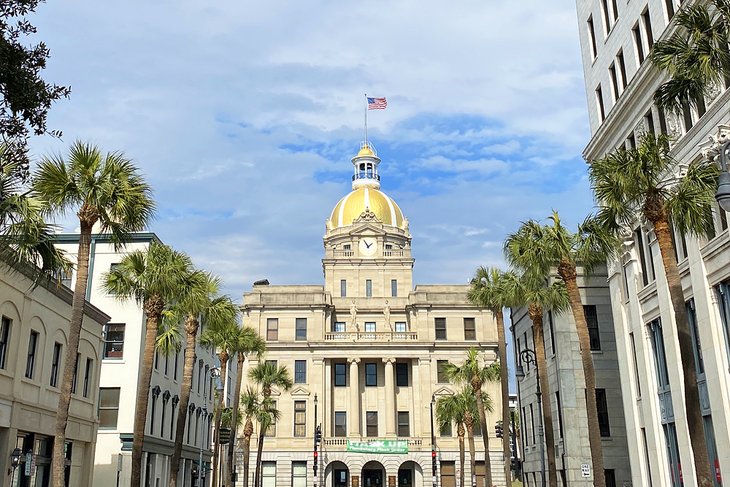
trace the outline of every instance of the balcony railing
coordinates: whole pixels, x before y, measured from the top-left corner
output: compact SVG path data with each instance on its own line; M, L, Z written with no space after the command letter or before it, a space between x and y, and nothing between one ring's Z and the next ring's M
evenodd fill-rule
M323 441L325 446L346 446L348 439L356 441L378 441L385 440L382 438L359 437L355 438L336 437L332 438L325 438ZM396 440L407 440L409 446L422 446L423 443L423 439L419 437L397 437Z
M403 341L417 341L418 339L417 332L326 332L324 337L326 341L367 341L380 342Z
M350 257L354 256L354 251L352 250L334 250L334 256L337 257Z

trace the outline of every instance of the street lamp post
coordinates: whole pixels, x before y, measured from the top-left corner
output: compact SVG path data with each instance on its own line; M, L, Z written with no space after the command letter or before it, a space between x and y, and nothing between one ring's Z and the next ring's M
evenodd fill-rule
M318 401L317 394L315 394L313 402L314 404L314 424L313 465L313 486L317 487L318 473L318 454L319 426L317 422L317 413Z
M727 153L730 148L730 139L722 144L719 155L719 159L721 171L719 175L718 188L715 196L718 203L724 211L730 211L730 173L728 172Z
M538 432L540 448L541 474L541 483L542 487L546 487L545 457L543 435L544 437L543 424L542 401L542 395L541 391L539 370L535 352L530 349L525 349L520 352L520 361L529 365L534 365L536 374L536 396L538 404ZM523 379L525 375L522 365L518 365L516 369L516 378L519 380Z
M14 482L15 471L20 464L21 459L22 455L22 450L16 447L11 454L11 464L12 470L11 481L10 485L12 486Z
M436 401L434 393L432 396L430 403L430 421L431 437L432 453L431 451L432 459L432 479L433 487L437 487L437 464L436 441L434 425L434 413L433 409Z

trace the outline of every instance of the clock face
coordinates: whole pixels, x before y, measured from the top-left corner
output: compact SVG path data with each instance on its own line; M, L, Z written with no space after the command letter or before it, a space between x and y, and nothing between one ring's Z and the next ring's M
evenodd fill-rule
M359 250L361 255L367 256L371 256L375 254L377 250L377 240L373 238L365 237L367 238L362 238L359 242Z

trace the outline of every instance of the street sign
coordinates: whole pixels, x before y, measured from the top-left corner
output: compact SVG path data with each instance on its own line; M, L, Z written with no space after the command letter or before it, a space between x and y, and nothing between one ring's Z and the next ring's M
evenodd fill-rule
M590 464L584 464L581 464L581 469L582 477L585 478L590 478L591 474L590 473L591 469L590 468Z

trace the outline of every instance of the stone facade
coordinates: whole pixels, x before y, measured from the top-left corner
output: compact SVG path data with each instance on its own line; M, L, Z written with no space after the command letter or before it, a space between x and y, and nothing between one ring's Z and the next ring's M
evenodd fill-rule
M558 486L593 486L593 474L583 475L583 465L591 466L590 445L588 435L584 377L578 339L572 313L568 311L563 313L546 312L544 316L544 335L549 391L542 391L542 403L549 401L552 411ZM626 429L623 415L619 371L608 287L605 282L606 276L604 268L587 279L583 275L578 278L591 336L597 390L601 391L596 398L599 403L599 417L602 421L604 467L608 470L607 479L613 479L613 485L623 485L631 480L626 439ZM526 349L534 350L532 323L525 308L512 309L512 330L518 367L522 366L525 373L524 379L518 381L523 452L523 485L533 487L541 485L540 438L538 418L540 411L536 395L536 375L534 366L530 366L519 359L519 353Z
M610 287L633 485L672 486L696 486L690 440L685 417L683 385L683 365L679 354L677 332L657 241L650 225L638 218L625 231L624 247L618 259L608 264L608 277ZM718 132L730 122L730 92L723 87L711 90L702 107L690 109L678 114L661 112L653 103L653 93L667 78L644 59L654 40L668 37L676 29L671 17L680 6L676 0L650 0L646 2L618 2L619 13L612 14L615 3L593 0L577 2L579 25L592 137L583 154L588 161L601 157L621 144L632 145L642 130L673 135L671 156L677 161L676 173L693 160L713 155L708 149L718 138ZM723 474L730 475L730 320L727 284L730 280L728 215L717 207L712 211L716 229L707 238L675 234L680 274L694 333L695 364L701 398L700 406L705 420L705 438L717 487ZM620 75L616 90L611 65L620 72L623 57L627 84ZM610 25L605 29L604 12L608 3ZM590 19L594 19L595 47L590 32ZM600 87L604 107L604 118L598 104Z
M0 326L0 484L16 487L49 485L57 406L64 366L72 298L72 291L59 284L42 280L36 284L22 270L12 270L3 264L0 267L0 312L2 319ZM87 303L80 336L76 386L72 391L67 430L67 485L86 487L92 485L93 461L98 423L97 411L99 372L102 350L102 329L110 317ZM16 469L12 469L10 463L12 453L17 447L22 453L21 462Z
M328 221L324 244L324 285L255 285L243 298L244 324L255 328L267 341L266 359L287 367L295 383L291 391L273 391L281 417L273 436L265 438L263 485L324 485L332 487L431 486L431 398L453 393L455 389L438 370L448 361L460 363L469 347L478 347L490 362L497 358L497 325L492 313L469 304L466 298L468 285L412 285L413 260L408 222L395 203L379 191L378 160L370 146L364 146L354 161L353 191L339 202ZM437 484L446 487L456 485L459 467L457 438L448 432L436 432L436 447L440 463ZM356 441L372 445L381 440L400 440L408 453L362 453L354 451ZM504 485L500 442L490 427L490 458L496 486ZM487 423L492 426L502 416L498 382L484 386L495 407L487 416ZM321 424L323 437L317 478L313 478L313 439L315 424ZM484 468L482 440L476 439L477 470ZM250 357L246 363L246 371L256 364ZM253 476L255 452L250 459ZM466 479L471 478L467 462ZM240 456L237 471L242 472Z

